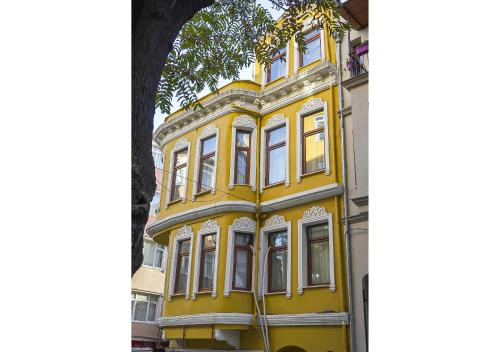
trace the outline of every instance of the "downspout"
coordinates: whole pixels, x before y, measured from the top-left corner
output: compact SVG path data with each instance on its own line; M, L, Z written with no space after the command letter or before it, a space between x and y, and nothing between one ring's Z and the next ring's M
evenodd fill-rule
M345 132L344 107L344 101L342 81L343 80L342 75L342 35L336 35L337 57L337 61L339 82L338 86L340 123L341 133L341 147L342 169L342 175L344 187L343 197L344 209L344 232L345 252L347 276L348 300L349 319L350 331L350 351L355 352L354 337L354 325L353 306L351 257L349 224L348 219L349 215L348 202L349 202L347 181L347 162L346 153Z

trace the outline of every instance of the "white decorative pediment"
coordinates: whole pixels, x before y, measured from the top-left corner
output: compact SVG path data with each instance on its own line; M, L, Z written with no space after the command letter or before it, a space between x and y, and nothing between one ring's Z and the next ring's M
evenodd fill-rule
M181 138L174 146L173 151L181 150L189 146L189 140L185 138Z
M202 139L209 136L216 134L217 130L217 128L215 125L211 124L209 125L203 129L200 135L200 139L201 137Z
M233 121L233 122L232 126L237 127L241 127L252 128L252 129L257 127L254 119L248 115L238 115Z
M273 115L270 119L268 119L266 123L265 128L268 128L280 125L286 123L286 119L283 114L275 114L277 115Z
M212 219L209 219L201 225L200 229L200 233L209 233L216 232L219 226L217 221Z
M277 227L285 227L288 225L287 224L284 217L285 216L275 215L266 220L265 225L266 228Z
M177 240L185 239L189 238L193 236L193 231L191 227L186 225L182 226L177 232L176 237Z
M323 101L319 98L312 98L304 104L299 112L302 115L319 110L323 110L324 105Z
M232 227L233 231L248 231L255 232L256 228L256 222L252 219L248 217L242 217L234 220Z
M304 220L308 219L321 218L327 217L328 214L327 213L324 207L313 206L308 210L304 212L303 218Z

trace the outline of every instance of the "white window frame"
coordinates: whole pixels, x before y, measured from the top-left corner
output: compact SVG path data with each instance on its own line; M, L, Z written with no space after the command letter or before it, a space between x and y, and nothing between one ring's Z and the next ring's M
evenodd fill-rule
M328 119L329 121L327 101L323 101L319 98L313 98L302 105L301 110L296 113L296 179L297 183L300 183L303 176L308 175L303 173L302 166L302 147L303 149L302 140L302 118L308 115L322 112L324 116L324 120L325 150L324 154L325 162L325 167L324 172L326 176L330 175L331 171L330 165L329 128Z
M164 160L163 154L160 148L153 146L152 151L153 158L154 160L155 168L163 169ZM159 159L159 160L161 163L161 165L158 165L157 160ZM161 157L159 158L157 157Z
M274 293L268 293L268 272L264 266L265 256L268 249L268 233L285 230L287 231L287 282L285 294L287 298L291 298L291 283L292 267L291 263L292 259L292 240L291 221L286 222L284 216L274 215L265 222L265 226L260 231L259 270L259 296L263 296L263 293L267 295L278 294L283 294L282 292Z
M167 195L166 198L166 209L172 201L171 196L172 193L170 189L172 186L172 182L174 167L174 157L175 153L184 149L187 147L187 152L186 175L186 184L184 193L181 197L181 201L184 203L186 202L188 181L189 173L190 147L190 141L185 138L181 138L175 145L170 154L169 170L168 177L168 185L166 188Z
M250 132L250 154L249 152L250 160L250 171L249 180L252 191L256 191L256 162L257 140L257 126L255 120L248 115L239 115L233 120L232 127L231 150L229 181L229 189L234 189L235 185L234 181L236 161L235 149L236 147L236 130L242 130ZM237 185L247 185L245 184L235 184Z
M231 291L248 292L244 290L233 290L232 286L233 278L234 251L235 233L244 233L253 235L253 245L254 251L256 244L256 223L253 219L246 217L235 218L232 224L228 226L228 243L227 248L225 280L224 291L224 296L228 297ZM255 268L255 252L252 250L252 279L251 292L253 292L255 288L255 274L254 276Z
M134 320L136 304L136 302L145 302L143 301L139 301L135 299L132 300L134 303L131 314L131 320L132 322L152 324L156 324L156 320L161 316L161 311L163 304L163 296L155 293L154 293L132 290L132 293L150 296L155 296L157 297L155 313L153 321L145 320L144 321L138 320ZM146 315L146 320L148 315L150 307L150 301L148 296Z
M314 206L304 212L303 218L298 221L298 285L297 290L298 294L303 294L304 288L313 287L319 287L323 285L308 286L307 255L307 227L327 222L328 224L329 258L329 288L332 292L336 292L335 275L333 230L333 217L331 213L327 213L324 207Z
M286 52L285 56L286 66L285 71L286 69L285 75L277 78L274 80L267 82L268 71L263 64L262 66L261 64L262 80L262 88L269 83L279 80L281 78L285 78L285 79L289 77L289 54L290 50L289 49L290 45L290 41L288 41L285 46Z
M169 274L169 281L168 294L167 298L170 302L173 296L185 295L186 300L188 300L190 296L190 282L191 264L193 248L193 240L194 234L192 229L190 226L184 225L177 232L173 245L173 249L171 255L171 264ZM188 240L186 239L191 239L190 245L190 249L188 263L188 273L186 285L186 293L175 294L174 291L175 285L177 264L178 252L178 243L183 240Z
M282 114L277 114L268 119L265 126L261 128L261 147L260 170L260 183L259 192L262 193L265 188L275 185L265 185L266 165L266 133L270 130L285 124L285 131L286 135L285 137L286 143L285 168L286 166L285 175L285 187L290 187L290 176L289 178L290 170L289 133L289 119Z
M200 159L201 145L201 141L215 136L216 140L215 151L215 163L214 176L212 180L211 190L211 194L215 194L216 190L217 165L218 163L218 149L219 133L219 129L214 125L212 124L205 127L197 138L196 153L192 187L192 198L193 202L199 194L203 194L207 191L198 192L198 180L200 168Z
M191 297L194 301L196 299L196 295L200 293L199 289L200 263L202 240L201 240L204 235L212 234L216 233L216 240L215 259L214 266L213 283L213 287L211 295L214 299L217 297L217 277L219 256L220 236L220 227L217 221L212 219L209 219L201 225L200 230L197 234L196 252L194 273L193 292Z
M306 65L299 67L299 55L300 55L298 47L298 43L294 40L294 73L297 74L300 68L310 65ZM326 57L325 56L325 38L324 29L322 28L318 28L320 32L320 38L321 44L320 42L321 54L321 61L325 61ZM304 34L304 32L308 32L313 26L314 22L312 21L307 25L305 25L302 31Z
M161 252L162 260L162 265L159 267L152 265L141 264L143 265L141 266L157 269L158 269L164 272L167 259L166 252L167 254L167 247L163 246L163 248L160 248L161 244L158 243L147 237L144 237L144 242L151 242L154 244L155 248L155 253L153 259L153 263L155 263L157 258L158 252Z

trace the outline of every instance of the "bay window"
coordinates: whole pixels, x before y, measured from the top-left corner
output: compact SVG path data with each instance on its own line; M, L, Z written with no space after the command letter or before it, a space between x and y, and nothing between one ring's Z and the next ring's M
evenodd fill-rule
M201 243L202 244L200 258L200 270L199 283L200 291L212 291L214 283L214 277L216 244L216 234L208 234L202 236Z
M302 117L302 157L303 166L302 167L303 173L305 174L325 169L325 140L324 117L323 111L321 113L314 115L315 114Z
M240 233L236 232L234 240L233 269L233 277L232 288L235 290L243 290L250 291L252 286L252 265L253 253L251 247L253 244L253 235L248 233Z
M250 149L251 145L250 138L250 131L240 130L236 130L235 156L235 168L236 172L234 174L234 184L249 184L250 180Z
M178 242L178 248L176 269L176 275L174 293L185 293L187 289L189 272L189 259L191 240L187 239Z
M288 248L287 250L288 238L287 231L279 231L277 232L269 233L269 237L268 242L270 249L268 256L268 292L285 292L287 285L287 262Z
M188 149L186 148L181 150L174 153L174 161L173 174L171 188L171 194L170 201L172 202L180 199L185 195L187 182L187 171L188 153Z
M199 163L198 187L197 192L199 193L212 190L213 185L213 181L215 177L216 151L216 136L213 136L200 141L201 142L200 156Z
M268 131L266 132L266 171L265 181L266 186L284 182L286 177L286 126L281 126Z
M131 305L132 321L149 322L154 322L157 318L157 313L160 300L159 301L160 296L152 294L143 293L137 292L132 292L131 299Z
M318 28L310 31L304 35L305 47L305 51L299 54L299 67L305 66L321 58L322 57L321 40L321 32Z

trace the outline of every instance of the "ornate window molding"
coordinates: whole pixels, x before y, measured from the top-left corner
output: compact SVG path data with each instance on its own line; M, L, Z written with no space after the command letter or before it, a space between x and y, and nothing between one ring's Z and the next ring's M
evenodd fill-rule
M286 142L286 150L285 163L286 167L285 174L285 187L289 187L290 183L290 165L289 148L290 150L289 141L289 119L282 114L277 114L268 119L264 127L261 128L261 140L260 175L260 183L259 192L262 193L265 187L266 169L265 167L266 163L266 135L267 131L285 124Z
M226 271L225 275L224 296L228 298L230 291L232 291L233 274L234 248L234 238L236 232L254 234L254 248L255 246L255 242L256 224L255 220L248 217L242 217L234 220L232 224L228 226L228 240L226 260ZM252 270L252 291L255 286L255 279L254 274L255 270ZM253 257L253 269L255 269L255 254Z
M217 293L217 276L219 256L220 229L220 227L217 221L212 219L209 219L202 224L197 234L196 252L194 273L193 292L191 297L194 301L199 291L200 260L201 252L201 248L202 244L201 239L203 235L216 233L216 241L215 258L213 280L212 297L216 299Z
M328 123L329 119L327 102L323 101L319 98L312 98L303 105L300 111L299 110L296 114L296 180L299 184L304 175L302 167L303 162L302 159L303 154L302 150L303 146L302 135L302 117L315 113L323 112L324 118L325 152L324 156L325 160L325 167L324 171L325 175L330 175L331 171L330 167L329 144L329 125Z
M170 157L168 173L168 177L166 203L166 209L171 201L171 192L169 190L172 185L173 172L174 166L174 157L175 153L186 148L187 146L187 156L186 175L189 175L190 146L190 141L185 138L181 138L174 146L170 153ZM181 195L181 199L183 203L186 201L188 180L186 179L185 191L183 195Z
M335 280L334 255L333 228L333 218L331 213L328 213L324 207L314 206L304 212L303 218L298 221L298 286L297 290L299 294L303 294L303 289L308 287L307 280L307 233L306 228L309 226L327 222L328 226L329 256L329 287L332 292L335 292L336 288Z
M320 37L321 57L321 61L325 61L326 58L325 53L325 33L323 29L324 28L318 28L320 32ZM301 67L299 67L299 56L300 54L298 49L298 45L296 41L294 41L294 72L296 75ZM304 26L303 28L303 32L307 32L313 27L314 23L313 20L312 22L311 20L309 24Z
M261 228L260 233L259 270L259 295L268 294L268 285L267 281L268 276L267 269L264 265L265 258L268 248L268 234L275 231L286 230L287 232L287 280L286 291L285 293L287 298L291 298L291 280L292 268L291 264L292 256L292 244L291 221L287 222L283 216L278 215L274 215L265 221L265 226Z
M198 176L200 165L201 141L215 135L216 139L215 154L215 165L214 176L212 180L211 191L212 194L215 194L216 188L217 167L218 161L218 151L219 129L215 125L211 124L204 128L200 134L197 138L195 163L193 176L192 187L192 200L194 201L198 193Z
M256 189L256 162L257 140L257 127L256 123L254 119L248 115L239 115L234 119L232 124L231 145L230 167L229 180L229 189L234 189L234 181L236 161L235 149L236 145L236 130L243 130L251 132L250 143L250 185L253 191L257 190Z
M177 231L173 245L173 249L171 253L171 263L169 273L169 281L168 294L167 298L169 302L174 294L174 291L176 275L177 265L178 247L178 243L183 240L190 239L190 250L188 262L188 273L186 287L185 298L189 300L190 277L191 269L191 265L193 246L193 236L194 234L192 228L189 226L185 225Z

